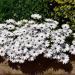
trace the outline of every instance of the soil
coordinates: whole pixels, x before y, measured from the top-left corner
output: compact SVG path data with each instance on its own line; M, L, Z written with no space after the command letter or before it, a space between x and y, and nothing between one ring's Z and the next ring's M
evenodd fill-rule
M55 60L50 60L46 58L44 58L41 56L37 57L37 59L35 61L31 62L26 61L24 64L16 64L18 63L14 64L10 62L5 61L5 60L1 62L0 63L0 75L75 75L75 56L72 57L71 55L71 59L69 60L71 60L68 64L64 65L61 63L59 63Z

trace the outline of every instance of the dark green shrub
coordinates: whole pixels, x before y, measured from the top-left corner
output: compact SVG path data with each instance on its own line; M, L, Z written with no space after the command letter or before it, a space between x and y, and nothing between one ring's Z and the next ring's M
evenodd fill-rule
M40 14L44 17L48 16L46 15L49 14L49 10L47 4L47 0L0 0L0 22L2 22L7 19L12 18L16 20L21 20L19 19L27 18L28 19L29 18L31 14L35 13L39 13Z

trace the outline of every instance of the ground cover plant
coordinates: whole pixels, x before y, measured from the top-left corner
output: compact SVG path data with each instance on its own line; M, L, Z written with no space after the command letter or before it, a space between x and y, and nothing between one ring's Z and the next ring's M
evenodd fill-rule
M63 63L64 64L68 63L69 61L69 53L74 55L75 53L75 33L73 33L68 24L62 24L61 28L59 28L58 23L57 21L50 19L44 19L44 21L40 22L40 21L42 18L42 16L38 14L32 14L31 17L33 19L28 20L22 19L24 20L18 21L16 22L15 20L11 19L6 20L5 23L0 24L0 55L6 59L11 61L12 63L16 63L16 62L20 63L24 63L26 59L27 60L30 61L34 61L39 54L44 54L44 57L52 59L57 59L58 61ZM68 38L72 38L71 40L67 40ZM69 41L71 42L68 42Z

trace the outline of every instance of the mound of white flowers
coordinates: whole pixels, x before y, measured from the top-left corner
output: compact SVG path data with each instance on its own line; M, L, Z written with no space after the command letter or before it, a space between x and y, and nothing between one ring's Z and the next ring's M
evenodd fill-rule
M54 20L50 19L45 19L43 23L39 23L38 21L42 18L42 16L38 14L32 14L31 16L32 20L26 20L24 19L20 21L16 22L15 20L11 19L5 21L5 23L0 24L0 56L5 57L8 61L9 59L12 63L16 63L16 62L20 63L24 63L26 59L27 60L30 61L34 61L39 54L44 54L44 58L45 57L52 59L57 59L58 61L63 63L64 64L68 63L69 61L69 57L68 53L75 54L75 39L73 39L72 44L73 45L71 45L66 42L66 38L73 35L73 37L75 37L75 33L72 33L72 31L69 26L68 24L62 24L62 27L61 28L57 28L60 27L56 25L58 25L58 22Z

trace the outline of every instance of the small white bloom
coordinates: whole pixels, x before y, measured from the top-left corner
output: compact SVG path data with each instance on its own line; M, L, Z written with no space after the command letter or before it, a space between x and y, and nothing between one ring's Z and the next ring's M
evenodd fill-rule
M0 29L2 29L6 28L6 24L0 24Z
M70 28L68 24L63 24L62 27L64 29L69 29Z
M73 39L72 44L75 45L75 40L74 41Z
M5 56L5 51L3 47L1 47L0 50L0 54L1 56Z
M72 33L74 38L75 38L75 33Z
M61 63L65 64L69 62L69 56L65 54L61 54L60 57L61 57L59 61L59 62L63 62Z
M6 29L7 28L9 30L14 30L15 28L15 26L13 25L7 25Z
M5 21L7 22L5 23L11 23L15 24L15 20L13 19L9 19Z
M7 38L1 37L0 38L0 44L5 44L7 40L5 39Z
M28 60L30 61L34 61L35 58L34 57L30 57Z
M44 57L51 58L53 53L51 49L48 49L46 53L44 53Z
M60 24L58 22L48 18L45 19L46 22L55 23L56 25Z
M30 24L34 24L36 22L33 20L29 20L28 23Z
M75 55L75 46L73 45L70 46L70 51L69 52L74 55Z
M25 19L21 20L24 22L22 23L27 23L29 21Z
M42 16L38 14L33 14L32 13L31 18L35 19L39 19L43 17Z
M18 27L22 26L23 22L21 21L23 20L19 21L15 23L17 27L18 25Z
M53 22L55 21L49 18L46 18L45 21L49 22Z
M54 29L58 26L54 23L45 23L47 27L49 27L50 29Z

